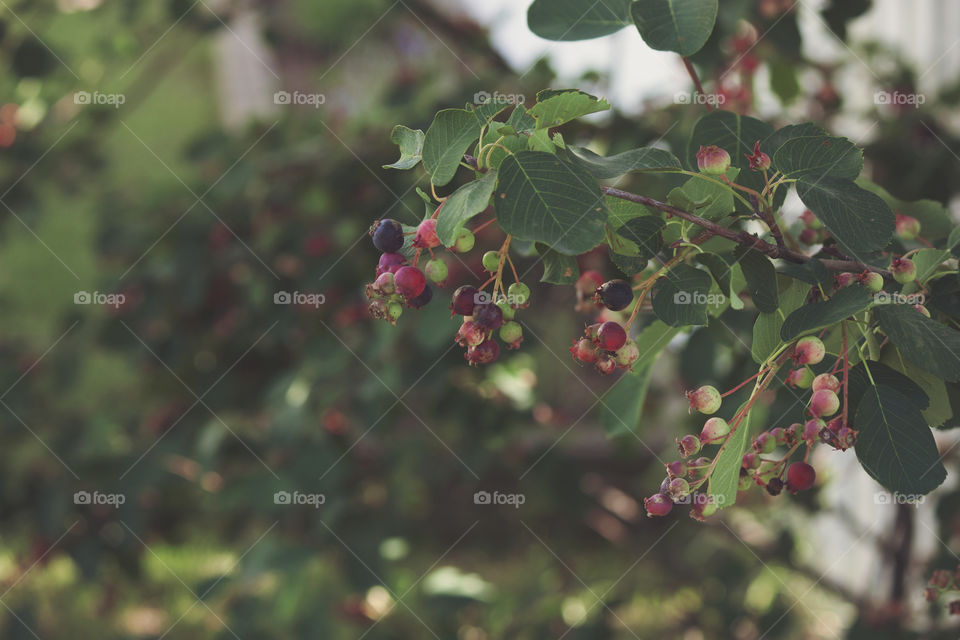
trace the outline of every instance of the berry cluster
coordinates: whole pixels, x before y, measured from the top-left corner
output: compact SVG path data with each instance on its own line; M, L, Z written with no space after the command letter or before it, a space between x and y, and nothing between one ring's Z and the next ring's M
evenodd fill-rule
M627 331L629 323L625 326L615 319L603 319L585 328L584 337L575 340L569 350L576 361L586 364L593 364L596 370L604 374L610 374L619 367L629 369L641 357L637 343L629 337ZM610 280L593 287L590 305L594 307L600 306L611 312L618 312L627 308L634 299L632 286L624 280ZM577 282L578 308L587 307L585 288L600 279L596 272L587 272Z
M443 287L447 284L449 269L444 261L434 255L434 250L443 246L436 232L436 216L442 208L442 203L433 216L421 222L415 230L405 232L398 221L390 219L379 220L371 228L370 233L374 246L382 253L376 271L376 280L366 286L370 316L395 324L405 306L418 310L433 299L433 285ZM518 280L505 289L502 283L504 264L508 261L509 240L497 251L487 251L482 258L483 267L494 276L479 289L465 284L454 291L450 307L453 315L465 316L455 340L466 348L466 360L473 365L491 363L498 358L501 349L493 336L496 331L501 339L510 349L518 349L523 340L522 326L514 319L517 310L529 306L530 289ZM459 254L473 250L476 240L474 233L462 228L449 250ZM412 265L403 253L406 236L414 236L406 252L413 255ZM418 265L423 251L429 252L430 258L421 269ZM482 291L488 284L493 284L493 294Z
M825 229L821 221L808 209L803 212L800 218L804 228L802 230L799 235L799 240L808 245L821 244L827 240L830 236L829 232Z
M960 591L960 564L954 572L941 569L935 570L932 575L927 587L924 592L925 599L929 602L936 602L944 593ZM955 599L949 602L948 607L949 614L954 615L960 615L960 599Z

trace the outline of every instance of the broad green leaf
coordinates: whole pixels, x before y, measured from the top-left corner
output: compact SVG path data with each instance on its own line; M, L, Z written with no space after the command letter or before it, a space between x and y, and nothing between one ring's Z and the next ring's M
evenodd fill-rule
M713 472L708 482L708 493L721 509L730 506L735 503L738 491L740 470L742 466L742 459L749 439L750 423L753 411L749 411L744 417L735 430L727 439L722 449L717 455Z
M915 406L918 411L923 411L929 408L929 398L923 389L914 381L900 372L880 362L868 360L851 368L849 373L848 414L853 417L857 412L860 401L874 385L884 386L897 389Z
M658 320L654 320L649 324L634 338L640 350L640 356L634 364L634 375L638 375L642 369L656 360L661 352L674 337L679 333L681 329L669 326Z
M511 153L517 153L528 149L528 134L506 136L501 139L501 134L489 128L483 137L482 144L487 144L496 142L500 145L484 151L483 166L487 169L497 170L504 159ZM479 142L477 148L477 153L479 153ZM504 148L510 152L505 151Z
M756 362L761 363L765 361L779 348L782 343L780 332L783 323L787 316L802 306L806 299L810 289L809 284L784 276L780 276L781 289L779 295L779 307L771 313L759 313L753 328L751 354Z
M741 268L754 303L758 310L765 313L772 313L778 309L779 301L777 276L773 264L768 257L750 248L739 246L735 251L736 259Z
M391 136L391 141L399 146L401 155L399 159L392 164L387 165L383 165L383 168L389 168L401 170L413 169L421 160L425 134L420 130L413 130L401 125L394 126Z
M612 251L609 254L610 259L623 274L627 276L633 276L641 272L647 267L649 260L634 256L626 255Z
M633 244L629 253L615 249L615 252L639 258L645 261L650 259L660 251L662 244L662 231L665 225L664 220L657 216L644 216L629 220L616 230L617 235L629 241Z
M552 250L544 244L536 243L536 249L544 266L544 273L540 281L558 285L567 285L576 283L580 273L576 257L562 254Z
M464 155L472 144L479 138L481 125L473 113L459 109L446 109L438 112L426 133L423 148L423 163L435 186L444 186L452 180Z
M529 136L527 142L527 149L535 151L541 151L553 154L556 152L556 145L552 142L548 129L538 129Z
M652 370L652 362L642 367L634 367L633 375L625 374L620 377L603 397L601 420L607 436L612 438L617 436L635 432L638 426L651 378Z
M553 154L530 151L522 151L505 159L500 166L499 179L495 202L499 225L507 232L522 240L541 242L558 252L570 255L578 255L586 252L603 242L606 211L604 197L595 179L584 169L566 163Z
M731 264L720 255L712 253L700 253L695 255L693 260L707 267L721 291L726 293L732 291L731 286L731 275L732 269Z
M849 140L841 137L825 136L792 138L783 144L772 157L774 168L791 178L807 178L815 182L821 178L826 177L854 179L858 177L863 167L863 152Z
M572 89L568 90L545 90L538 93L536 105L527 110L527 114L536 120L538 129L542 129L559 126L582 116L609 109L610 105L606 100L598 98L582 91Z
M784 322L780 330L781 339L785 342L789 342L803 335L811 333L836 323L868 308L873 303L873 296L863 287L859 285L852 285L837 291L830 299L803 306L791 313Z
M933 374L942 379L954 382L960 381L960 333L919 313L909 305L890 304L876 307L873 312L882 330L905 358L920 368Z
M488 93L486 101L480 104L470 104L466 105L466 110L472 112L480 125L481 126L490 124L496 116L511 106L510 103L499 100L491 99L498 96L489 96Z
M923 412L924 419L929 426L936 428L942 426L953 414L945 382L932 374L922 370L918 367L902 357L895 348L885 348L881 357L881 361L897 371L902 372L904 376L922 388L929 400L929 405Z
M884 200L892 210L900 214L916 218L921 224L921 235L930 242L937 242L947 237L954 229L954 225L946 208L939 202L932 200L905 201L897 199L890 194L886 190L865 178L861 177L856 181L859 186L874 193Z
M797 264L785 261L781 263L778 270L782 273L790 277L807 283L812 285L823 284L827 284L832 282L832 276L821 261L815 257L802 264Z
M595 38L611 34L632 23L630 15L630 5L632 0L605 0L601 1L587 0L535 0L528 10L527 19L529 29L538 36L545 39L559 41L571 41Z
M761 150L768 154L772 159L781 146L790 140L801 137L808 137L825 136L829 134L821 127L811 122L787 125L777 130L761 141Z
M716 306L725 303L726 295L721 296L723 300L710 294L712 279L706 272L684 264L679 264L658 280L654 286L652 298L652 308L657 317L669 326L705 325L707 321L707 305Z
M917 276L915 281L905 284L901 292L906 295L914 292L918 290L920 286L932 277L936 273L937 269L943 262L951 257L948 244L948 248L943 250L937 249L921 249L915 253L911 254L910 259L915 263Z
M718 12L718 0L643 0L632 4L631 9L633 20L646 44L654 49L662 51L672 51L684 56L690 56L701 49L712 33Z
M890 491L916 495L927 494L941 484L947 476L933 436L918 408L898 388L882 385L869 387L860 401L852 424L858 433L855 449L858 459L869 475Z
M466 184L457 189L444 203L437 216L436 232L438 237L445 247L449 247L453 245L460 230L467 221L487 209L496 184L497 172L488 170L480 179Z
M681 165L678 159L670 152L652 147L633 149L613 156L603 157L584 147L571 147L570 157L574 162L583 166L598 179L613 179L634 171L657 171L667 169L681 169Z
M668 201L683 209L709 219L717 219L735 212L735 203L733 191L730 187L702 177L690 177L683 185L672 190L669 195ZM741 170L732 166L726 173L728 179L735 182ZM687 206L680 206L680 202L685 202ZM692 204L694 208L688 208Z
M657 215L657 212L643 205L636 203L609 196L605 196L605 200L608 210L608 224L613 228L617 228L621 226L631 219L644 216Z
M806 206L814 213L836 240L841 250L863 261L866 253L882 250L889 242L895 230L895 216L885 202L879 197L859 187L850 180L829 177L820 179L802 178L797 182L797 193Z

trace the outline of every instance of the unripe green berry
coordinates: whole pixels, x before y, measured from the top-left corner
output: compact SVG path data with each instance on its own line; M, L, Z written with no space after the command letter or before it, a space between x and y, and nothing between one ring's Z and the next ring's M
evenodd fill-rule
M914 281L917 275L915 263L911 260L907 258L896 258L891 262L890 270L893 274L894 278L898 283L905 284Z
M504 321L510 321L515 317L516 313L516 309L509 304L503 297L495 303L501 310L503 314Z
M722 399L720 392L714 387L709 385L705 385L696 390L687 392L687 397L689 401L691 410L695 410L708 415L715 413L721 407Z
M460 253L466 253L473 249L475 242L475 237L473 233L465 228L461 228L457 235L453 247L453 251Z
M866 289L872 293L876 293L882 290L884 282L883 276L881 274L874 272L865 272L859 277L860 282Z
M714 145L700 147L696 155L699 170L703 173L711 175L724 175L730 166L731 160L728 152L721 148Z
M497 251L487 251L482 258L482 265L488 272L493 273L498 272L500 261L500 257Z
M516 308L525 308L529 306L530 296L530 290L528 286L522 283L517 282L510 285L507 292L508 302Z
M523 340L523 334L521 325L519 323L511 321L502 325L499 331L499 336L502 341L507 344L509 349L518 349Z
M437 284L440 285L444 284L448 276L448 268L444 261L438 258L428 261L425 266L424 271L428 279Z
M386 314L386 318L390 323L395 325L398 319L401 315L403 311L403 307L400 303L396 302L391 302L387 305Z

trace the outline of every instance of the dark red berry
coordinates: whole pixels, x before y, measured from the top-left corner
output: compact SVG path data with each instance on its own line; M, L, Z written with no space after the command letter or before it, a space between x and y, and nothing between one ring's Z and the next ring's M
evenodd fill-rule
M479 345L468 347L465 357L470 365L488 364L493 362L498 358L500 351L498 343L492 339L488 339Z
M666 516L672 510L673 504L669 497L661 493L659 493L644 499L644 504L648 517L661 516Z
M417 296L407 300L407 306L414 309L418 309L427 305L431 300L433 296L433 289L429 286L425 286L422 292Z
M609 321L602 324L597 333L597 343L600 348L609 351L615 351L619 349L626 343L627 335L625 330L618 322Z
M405 299L409 300L417 297L426 289L426 277L417 267L405 266L398 269L394 274L394 278L396 289Z
M456 289L452 296L452 301L450 307L453 314L467 316L472 314L475 306L476 296L478 292L476 288L467 284Z
M376 248L382 252L387 253L393 253L398 251L403 245L404 240L402 226L398 221L391 219L382 219L375 223L371 232L373 243Z
M467 347L476 346L485 341L489 332L485 330L478 324L469 320L465 320L458 331L456 341L462 346Z
M499 306L491 303L480 304L475 306L472 314L474 321L487 330L492 331L498 329L503 323L503 313Z
M380 257L375 275L379 276L385 273L394 273L402 266L406 263L406 259L402 254L394 253L385 253Z
M769 494L773 496L776 496L780 494L784 486L784 484L780 478L776 477L770 479L766 486L766 489Z
M633 300L633 291L631 285L623 280L617 279L606 282L597 289L596 294L599 299L605 307L613 311L618 311L626 308Z
M816 475L814 468L805 462L796 462L791 464L787 471L787 480L786 487L792 493L806 490L812 487L815 481Z

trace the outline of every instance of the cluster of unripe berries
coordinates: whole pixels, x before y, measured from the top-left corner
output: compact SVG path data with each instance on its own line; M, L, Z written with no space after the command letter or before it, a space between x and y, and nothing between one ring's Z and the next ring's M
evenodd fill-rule
M932 575L927 587L924 592L924 597L929 602L936 602L943 593L954 591L960 591L960 564L954 572L942 569L935 570ZM949 602L948 607L949 614L954 615L960 615L960 599L955 599Z
M821 244L831 236L825 228L820 220L809 210L805 210L801 215L800 220L804 226L799 235L799 240L803 243L808 245Z
M626 328L617 320L607 320L589 325L585 328L584 336L574 341L570 351L576 361L585 364L592 364L598 372L608 374L619 368L630 368L641 357L637 343L628 336ZM581 277L577 284L578 300L578 308L584 308L586 295L584 288L592 286L591 305L602 306L610 311L617 312L626 309L634 299L632 286L624 280L612 280L596 284L595 272L589 272Z
M529 307L530 291L524 283L513 283L507 290L506 296L499 296L495 302L490 295L480 291L473 286L465 285L454 291L450 307L452 315L463 315L463 321L455 339L457 343L466 348L465 357L470 365L489 364L499 358L500 348L494 336L494 332L498 333L500 339L511 349L518 349L523 340L522 326L515 319L516 310Z

